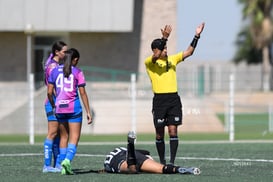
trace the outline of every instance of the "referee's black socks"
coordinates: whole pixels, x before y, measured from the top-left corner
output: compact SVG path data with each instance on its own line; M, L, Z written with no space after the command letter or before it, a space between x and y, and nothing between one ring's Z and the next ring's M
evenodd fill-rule
M165 144L164 139L156 139L156 146L158 154L160 159L160 163L164 165L166 164L165 155Z
M179 140L178 142L178 138L177 136L173 136L171 137L170 138L170 163L173 164L174 164L175 159L177 151Z

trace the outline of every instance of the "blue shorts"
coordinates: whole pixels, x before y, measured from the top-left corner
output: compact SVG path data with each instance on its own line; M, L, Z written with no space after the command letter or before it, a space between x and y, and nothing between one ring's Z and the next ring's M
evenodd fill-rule
M49 101L48 100L45 104L45 110L48 122L53 121L57 121L57 119L55 115L53 113L52 107Z
M81 123L82 121L82 111L80 110L79 112L71 113L67 113L63 114L57 113L56 115L59 122L72 122Z

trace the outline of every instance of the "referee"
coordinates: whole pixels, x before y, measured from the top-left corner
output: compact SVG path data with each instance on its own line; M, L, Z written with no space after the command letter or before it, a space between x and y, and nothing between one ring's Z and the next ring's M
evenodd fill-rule
M151 46L152 51L153 55L146 58L145 62L146 70L148 74L151 81L152 87L154 94L153 101L152 110L154 125L156 133L156 146L158 154L160 159L160 163L164 165L166 164L165 153L165 146L164 135L165 125L168 129L170 148L170 164L174 164L175 159L178 145L179 141L178 142L177 126L182 124L182 106L181 102L180 97L177 92L177 87L176 68L177 64L183 61L188 57L192 55L196 47L201 34L204 28L205 23L201 23L196 29L194 37L189 47L185 50L173 55L167 56L167 41L172 29L171 25L167 25L161 30L162 38L156 39L152 41Z

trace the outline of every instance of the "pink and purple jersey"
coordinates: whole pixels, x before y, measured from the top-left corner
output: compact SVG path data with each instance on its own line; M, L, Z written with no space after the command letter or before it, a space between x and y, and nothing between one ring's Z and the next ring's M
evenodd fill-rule
M46 62L44 66L44 79L46 87L48 84L48 79L50 75L52 70L58 66L58 62L53 59L53 54L51 53ZM45 101L45 105L50 106L51 106L47 97L46 97ZM55 100L55 96L54 94L54 98Z
M60 114L69 113L73 113L81 111L82 109L78 93L78 87L83 87L86 85L84 75L82 71L78 68L72 66L72 72L67 79L63 73L63 65L59 65L59 66L52 70L48 80L48 83L53 84L56 92L56 99L55 103L56 107L56 113Z
M44 66L45 85L47 86L48 84L48 79L52 70L56 67L58 66L58 62L56 62L53 58L53 54L50 54L50 55L47 60Z

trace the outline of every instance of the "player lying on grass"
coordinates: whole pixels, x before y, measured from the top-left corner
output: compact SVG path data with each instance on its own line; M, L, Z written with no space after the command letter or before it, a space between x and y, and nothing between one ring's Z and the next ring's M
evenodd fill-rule
M134 141L135 143L136 136L134 132L129 132L128 137L128 141L127 148L121 147L116 148L107 155L104 164L104 172L115 173L135 174L141 172L153 173L164 174L173 174L177 173L184 174L189 174L200 175L200 169L195 167L186 168L178 166L170 165L164 165L153 160L151 156L149 151L143 150L135 150Z

